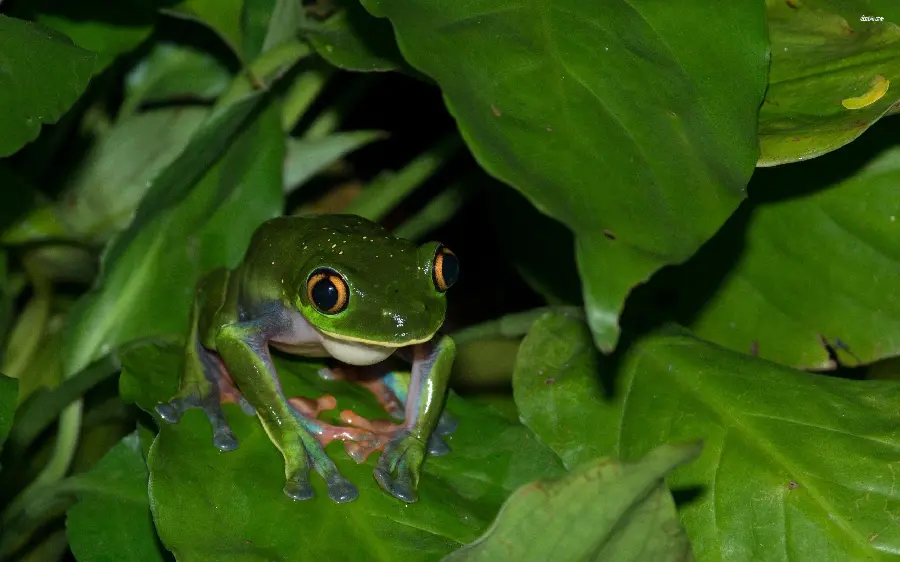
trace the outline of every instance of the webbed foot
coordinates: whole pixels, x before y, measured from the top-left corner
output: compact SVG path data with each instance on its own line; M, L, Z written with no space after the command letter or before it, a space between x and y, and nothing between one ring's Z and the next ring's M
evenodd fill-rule
M451 452L450 448L443 439L444 436L448 436L454 433L458 426L458 421L444 410L441 415L437 424L429 439L428 446L430 455L441 456Z
M452 435L458 427L458 421L444 409L429 440L429 453L438 456L448 453L452 450L441 437ZM408 397L409 373L390 372L379 381L391 395L395 396L401 407L400 419L403 419L402 410L406 408Z
M358 497L358 491L355 486L336 472L326 479L329 498L336 503L346 503L352 501ZM309 481L308 471L304 474L298 474L288 478L283 490L285 494L293 500L302 501L311 499L316 495Z
M213 443L220 451L230 451L238 448L238 442L226 420L219 398L215 393L209 391L205 397L199 390L186 389L167 403L158 404L155 409L161 418L168 423L175 424L179 422L184 412L193 408L199 408L203 410L209 420L213 430Z
M283 493L295 500L306 500L314 497L314 491L309 482L309 467L312 466L326 481L329 497L338 504L353 501L358 495L358 489L339 473L334 463L327 455L323 447L333 440L356 441L364 442L372 439L371 433L361 429L336 426L317 420L320 411L332 409L336 406L336 400L329 394L315 400L299 397L288 399L294 414L292 422L287 423L284 435L294 435L300 438L284 442L281 447L286 463L286 482ZM297 427L292 427L296 421Z
M226 420L221 404L228 402L237 403L246 415L255 415L255 410L239 391L219 358L198 346L195 350L196 359L187 363L181 390L169 402L157 404L155 410L164 421L174 424L179 422L184 412L193 408L201 408L209 420L213 430L213 443L220 451L230 451L238 448L238 442Z
M416 489L420 476L419 472L425 456L425 442L406 431L402 431L387 446L378 461L374 473L375 479L382 488L393 496L407 503L412 503L417 501Z

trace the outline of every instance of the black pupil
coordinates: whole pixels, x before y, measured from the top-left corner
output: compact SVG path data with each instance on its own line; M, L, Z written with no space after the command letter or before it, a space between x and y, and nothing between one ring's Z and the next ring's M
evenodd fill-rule
M455 255L446 253L444 253L442 260L442 274L444 283L448 288L457 282L459 275L459 263Z
M332 281L327 277L315 283L311 292L311 297L314 303L320 310L327 311L331 309L338 303L339 295L338 289Z

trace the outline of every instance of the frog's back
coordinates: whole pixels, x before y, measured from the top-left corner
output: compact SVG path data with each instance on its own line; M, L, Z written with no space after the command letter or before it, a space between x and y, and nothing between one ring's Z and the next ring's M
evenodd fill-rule
M315 250L315 246L326 242L335 243L351 239L358 234L363 236L374 233L384 236L387 232L378 224L354 215L311 215L309 216L288 216L278 217L265 222L254 232L242 263L256 267L267 261L279 261L287 257L302 258Z
M378 238L391 236L380 224L356 215L324 214L318 215L284 216L271 219L263 224L255 231L248 249L248 254L262 255L274 250L275 252L297 251L299 244L312 239L340 244L353 239L360 239L364 236Z

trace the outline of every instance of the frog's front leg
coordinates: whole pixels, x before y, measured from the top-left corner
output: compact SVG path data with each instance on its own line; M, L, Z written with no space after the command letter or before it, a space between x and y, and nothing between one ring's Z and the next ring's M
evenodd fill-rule
M309 482L309 464L326 480L330 499L340 503L352 501L358 494L357 489L338 472L337 468L315 436L318 422L299 413L289 404L282 391L271 357L268 345L269 341L291 330L290 321L278 312L272 312L254 320L226 325L220 329L216 338L217 350L246 398L255 409L268 436L281 452L285 463L285 493L293 499L302 500L312 498L315 494Z
M409 503L417 500L416 489L420 476L419 472L424 459L427 445L438 424L442 411L452 364L455 357L455 344L449 336L442 336L438 342L433 341L415 345L412 350L413 360L403 426L388 444L376 464L374 476L381 487L394 496Z
M221 406L222 403L231 402L238 404L247 415L255 415L254 409L236 388L224 365L213 353L203 348L194 337L186 347L181 384L178 394L168 402L156 405L156 410L162 419L169 423L178 423L185 411L194 408L201 408L207 416L213 429L213 443L219 450L228 451L238 448L238 443L227 421Z
M442 409L438 422L431 434L428 445L428 451L430 455L439 456L446 454L450 452L450 448L441 437L452 435L458 427L458 421L444 409ZM398 373L390 372L379 381L385 388L387 392L390 392L405 409L408 400L409 384L409 380L398 375Z

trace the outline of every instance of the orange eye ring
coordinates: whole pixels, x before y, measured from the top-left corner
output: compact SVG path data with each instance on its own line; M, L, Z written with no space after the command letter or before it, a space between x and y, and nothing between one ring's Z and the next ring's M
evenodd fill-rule
M327 315L337 314L346 309L349 301L349 292L347 284L343 277L335 271L329 268L319 268L312 273L307 282L307 296L311 304L320 312Z
M442 293L446 291L457 282L459 275L459 263L457 258L452 251L440 245L436 251L432 269L434 285L438 291Z

